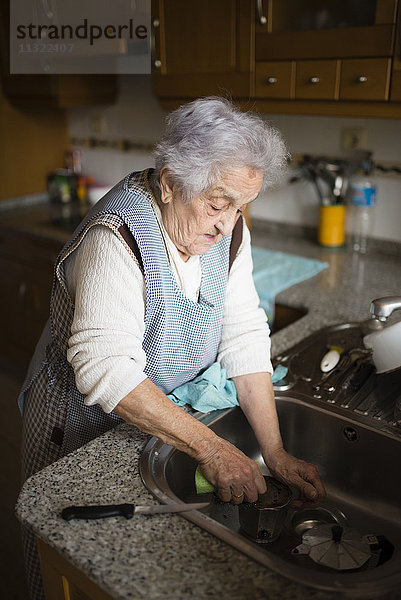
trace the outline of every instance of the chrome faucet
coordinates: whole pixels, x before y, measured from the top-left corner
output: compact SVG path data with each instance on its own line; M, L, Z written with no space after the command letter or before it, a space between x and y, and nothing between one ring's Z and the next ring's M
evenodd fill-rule
M401 309L401 296L390 296L386 297L383 297L373 300L370 307L370 313L372 319L377 319L382 322L385 322L394 310Z

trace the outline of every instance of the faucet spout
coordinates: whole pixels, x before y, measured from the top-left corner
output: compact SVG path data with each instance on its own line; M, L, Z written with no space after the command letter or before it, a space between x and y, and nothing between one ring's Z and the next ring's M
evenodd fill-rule
M370 312L372 319L377 319L380 321L385 322L394 310L401 309L401 296L390 296L386 297L383 297L373 300L370 307Z

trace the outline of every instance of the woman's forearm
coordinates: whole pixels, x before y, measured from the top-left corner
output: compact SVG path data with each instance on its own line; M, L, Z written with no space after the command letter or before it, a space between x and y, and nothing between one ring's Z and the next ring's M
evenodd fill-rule
M127 422L135 425L142 431L158 437L164 442L186 453L195 459L200 465L203 473L208 480L215 486L219 496L224 501L231 501L237 504L245 500L252 502L256 501L259 493L263 493L266 489L266 485L255 462L250 459L234 446L225 440L219 437L210 429L177 406L158 388L148 379L146 379L116 405L115 412Z
M148 379L146 379L120 401L113 411L127 422L135 425L142 431L158 437L164 442L188 454L199 461L206 459L212 448L216 445L217 437L214 432L177 406L153 383Z
M287 453L283 447L275 404L274 393L270 373L255 373L234 378L239 403L253 430L259 443L264 459L272 474L297 490L298 496L294 496L293 504L295 508L314 506L324 498L325 494L324 485L320 479L317 467L296 458Z
M279 426L275 403L274 392L270 373L265 372L237 376L233 378L236 388L238 401L242 410L243 411L255 434L263 454L266 459L277 450L283 447Z

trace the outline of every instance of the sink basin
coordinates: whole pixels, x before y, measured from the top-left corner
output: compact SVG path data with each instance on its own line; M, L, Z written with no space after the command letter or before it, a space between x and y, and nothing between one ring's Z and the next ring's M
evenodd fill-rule
M274 308L274 319L273 324L271 327L272 332L275 333L291 324L306 315L307 311L305 309L296 307L292 307L279 303L275 303Z
M401 460L401 437L395 429L376 427L373 418L335 404L329 399L314 398L310 391L313 382L300 381L289 389L276 391L277 408L284 445L288 452L318 466L327 491L327 497L319 508L311 509L304 518L302 511L289 510L281 535L276 541L260 545L246 537L240 529L237 506L219 501L213 494L197 496L194 483L196 462L185 454L152 437L141 458L140 467L144 483L161 502L169 502L178 499L187 502L209 500L210 504L205 512L193 511L183 516L272 570L300 583L323 590L341 592L352 598L374 598L401 588L401 479L398 475L398 466ZM384 535L394 547L393 555L381 565L374 567L368 565L349 571L338 571L316 564L309 556L293 554L292 550L301 543L301 536L306 527L324 522L336 523L356 530L362 535ZM228 440L260 464L263 474L268 474L255 437L239 407L227 410L194 415L214 430L216 434ZM306 362L305 353L308 346L313 350L319 343L323 349L327 346L320 333L297 347L292 356L290 351L282 360L289 365L295 380L301 365ZM356 344L360 333L355 325L350 324L325 329L324 335L334 342L345 344L347 336Z
M400 587L401 581L401 479L395 476L394 466L401 458L401 440L342 417L326 409L309 405L301 399L287 395L276 400L284 444L287 450L294 455L318 466L328 494L321 507L316 510L316 521L321 521L322 511L340 524L357 530L361 534L385 535L395 548L392 558L378 567L345 572L338 572L316 564L307 556L296 556L290 551L301 543L299 527L299 512L290 510L280 537L274 542L262 546L248 539L240 532L238 507L228 503L222 503L212 494L207 495L211 503L206 513L194 511L183 516L274 571L301 583L321 589L347 592L348 597L371 598ZM188 456L152 438L141 457L141 474L146 485L161 502L179 499L186 502L202 501L206 496L196 494L194 483L196 462ZM261 465L263 474L268 472L261 457L257 442L241 410L235 407L226 411L217 411L201 417L217 434L233 443Z

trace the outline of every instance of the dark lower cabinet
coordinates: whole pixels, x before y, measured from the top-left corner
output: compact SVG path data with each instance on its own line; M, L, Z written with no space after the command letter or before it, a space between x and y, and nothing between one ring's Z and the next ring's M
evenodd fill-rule
M2 319L2 330L0 340L0 356L23 367L28 365L42 330L48 318L54 265L57 256L62 246L62 243L37 239L27 235L0 230L0 271L1 283L0 304Z

